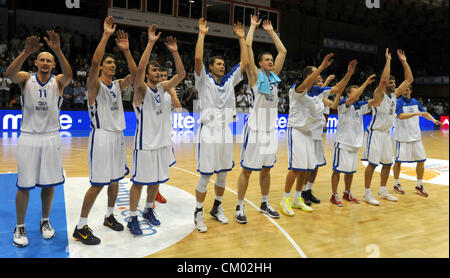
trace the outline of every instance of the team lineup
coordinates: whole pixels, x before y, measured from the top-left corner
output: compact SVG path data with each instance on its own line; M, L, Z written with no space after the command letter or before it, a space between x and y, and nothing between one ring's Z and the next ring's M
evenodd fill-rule
M395 202L399 200L387 191L387 183L392 166L394 174L393 191L398 194L405 194L399 180L402 163L416 162L417 193L424 197L429 196L423 186L424 166L426 158L418 118L423 117L438 125L442 124L425 111L421 104L411 96L414 77L403 50L396 51L404 72L404 80L397 88L395 79L391 74L391 52L385 49L385 65L370 101L359 101L360 97L371 83L376 82L376 74L371 74L363 84L349 85L358 63L355 59L349 62L346 75L333 86L328 86L333 77L324 80L321 73L333 63L333 53L326 55L320 65L304 67L302 80L292 85L289 90L289 115L287 127L288 169L286 175L283 196L280 202L281 214L294 217L294 208L307 212L313 212L312 204L321 202L311 191L319 169L326 164L323 145L323 129L326 123L324 112L326 108L337 109L339 118L333 154L330 203L341 208L344 204L338 194L340 174L344 175L345 190L342 199L354 204L361 203L351 192L353 175L358 169L358 153L362 147L362 159L368 162L364 175L365 193L362 200L375 207L380 204L371 191L372 179L375 168L382 164L378 197ZM168 80L168 71L150 58L153 48L161 36L156 25L148 26L148 41L137 66L132 56L127 33L117 29L112 17L107 17L104 22L102 36L93 56L87 80L88 110L91 122L88 151L89 180L91 185L84 196L78 224L74 228L73 237L86 245L99 245L101 241L88 226L88 216L100 192L107 185L107 207L103 225L119 233L126 228L117 221L113 213L119 189L119 181L129 174L131 182L127 229L134 236L142 236L138 216L138 204L144 187L146 191L143 220L154 227L161 224L154 210L156 198L163 199L159 192L159 184L169 181L171 166L176 163L172 139L172 110L182 109L175 88L187 75L179 54L176 38L168 36L164 42L174 61L176 73ZM275 210L269 202L271 179L270 173L275 164L278 141L276 130L279 76L288 52L270 22L252 15L247 36L242 23L234 24L234 31L240 46L240 60L227 74L224 56L209 57L204 63L204 42L209 30L206 19L198 20L198 36L194 56L194 76L200 104L200 125L194 147L199 178L195 189L196 205L193 211L195 229L202 233L207 232L203 208L208 184L212 175L216 174L214 203L209 214L221 224L228 224L222 204L228 173L234 168L233 153L233 135L228 125L236 120L236 101L234 88L247 76L249 92L253 100L243 132L240 157L241 172L237 181L237 198L235 220L242 224L247 223L244 201L252 172L259 172L261 199L259 211L274 219L280 218L280 213ZM14 231L13 244L19 248L29 245L24 222L29 199L29 192L36 187L41 187L42 211L40 229L43 239L51 239L56 235L49 219L55 187L65 183L62 158L59 115L61 110L63 90L72 80L72 70L61 49L59 34L49 30L44 40L53 53L39 52L34 63L38 72L31 74L20 70L24 62L43 46L38 36L30 36L26 40L24 49L7 68L6 76L19 85L21 90L22 117L21 132L17 145L17 158L18 172L16 202L17 223ZM121 94L132 85L134 89L133 106L137 121L131 163L128 168L124 141L125 120ZM258 53L256 60L252 47L254 32L260 25L270 35L277 50L275 60L270 51ZM105 52L108 41L114 34L116 43L126 60L129 74L121 79L114 79L116 72L115 57ZM372 113L372 119L365 131L363 124L363 114ZM56 66L55 55L63 72L56 76L51 73ZM394 152L390 132L395 123Z

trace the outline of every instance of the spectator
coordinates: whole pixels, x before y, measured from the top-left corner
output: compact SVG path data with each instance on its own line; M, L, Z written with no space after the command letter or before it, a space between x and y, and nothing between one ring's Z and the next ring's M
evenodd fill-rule
M247 96L244 91L242 87L237 93L236 98L236 107L237 113L248 113L248 109L249 107L248 103Z
M6 72L1 72L0 83L0 107L8 107L10 100L11 97L10 92L10 87L12 83L12 81L8 78L6 76Z
M63 91L63 103L62 107L65 108L70 108L72 107L73 95L73 89L72 84L70 84L66 86Z
M84 104L84 99L86 95L86 92L84 87L82 87L82 85L80 81L79 80L76 84L76 86L73 90L73 97L74 107L77 108L81 108L85 107Z
M125 110L131 110L133 109L132 102L134 91L134 90L133 86L131 86L126 89L127 90L122 91L122 96L123 106Z

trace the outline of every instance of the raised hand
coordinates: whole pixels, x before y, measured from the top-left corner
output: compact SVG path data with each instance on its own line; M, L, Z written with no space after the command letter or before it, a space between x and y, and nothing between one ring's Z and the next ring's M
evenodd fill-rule
M237 36L237 37L241 39L242 38L246 39L245 38L245 34L244 25L242 23L238 22L234 24L234 32Z
M326 55L323 60L321 65L320 66L320 67L322 70L325 69L330 66L333 62L332 58L334 55L334 53L329 53L331 54Z
M47 31L48 38L46 37L44 37L44 39L47 44L54 52L61 49L59 48L61 47L59 34L51 30L52 31Z
M117 45L121 51L125 51L129 50L129 45L128 34L122 30L118 30L116 33L117 38L115 39Z
M335 79L335 75L332 74L327 77L326 82L328 82L328 83Z
M114 34L116 28L116 24L114 24L114 20L112 16L108 16L110 17L106 17L104 21L104 34L110 35L110 36Z
M348 65L348 72L352 74L355 72L356 66L358 62L356 61L358 60L352 60Z
M169 50L169 51L173 52L177 52L178 50L177 46L177 42L176 38L174 38L170 36L166 38L166 40L165 44Z
M374 82L375 80L376 74L373 74L371 75L367 78L365 82L366 84L367 85L368 85Z
M200 18L198 21L199 32L202 34L204 34L208 33L209 29L208 25L207 27L207 22L204 18Z
M261 19L257 19L259 18L255 15L251 15L251 25L257 27L260 25L261 21Z
M272 24L270 20L264 20L263 23L263 29L269 32L272 31L274 31Z
M407 62L406 56L404 51L400 49L398 51L397 49L397 54L400 61L403 62Z
M389 52L389 48L386 48L385 56L386 60L391 60L391 53Z
M156 30L158 26L154 24L148 27L148 41L154 44L159 38L161 34L161 32L159 32L156 36Z
M41 43L40 42L40 37L36 36L29 36L31 37L27 37L25 44L24 52L29 55L37 51L41 47L44 45Z

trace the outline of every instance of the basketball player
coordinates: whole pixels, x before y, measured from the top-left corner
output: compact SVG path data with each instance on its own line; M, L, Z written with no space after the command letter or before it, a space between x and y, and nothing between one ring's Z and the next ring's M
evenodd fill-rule
M442 125L442 123L434 118L428 113L424 109L420 103L415 98L411 98L412 90L410 85L403 93L401 97L397 99L395 125L395 133L394 137L396 149L395 154L395 162L393 169L395 182L394 187L394 192L401 194L406 194L400 185L399 178L402 162L417 162L416 166L417 184L415 188L417 193L424 197L428 197L428 193L424 191L423 184L424 166L426 158L425 150L422 143L419 119L419 115L431 121L436 125Z
M171 106L172 104L176 111L180 111L182 107L176 93L175 88L171 88L170 90L165 92L164 96L166 99L166 103ZM168 69L163 67L159 67L160 77L160 82L163 82L167 80L168 76ZM160 194L159 189L158 191L155 200L159 202L160 203L166 203L167 201L165 197ZM153 203L153 208L155 208L155 203ZM147 191L148 190L152 187L147 187ZM171 114L171 119L170 124L172 121L172 116ZM151 195L147 194L147 198ZM146 202L150 202L149 198ZM168 124L165 121L164 124ZM170 130L172 129L167 129Z
M378 193L378 197L395 202L399 200L387 191L386 186L393 160L392 144L390 136L390 132L393 126L396 108L397 98L411 85L414 80L411 70L407 62L405 54L402 50L397 50L398 56L402 64L404 71L405 79L398 88L395 88L395 78L390 75L391 54L387 48L385 54L386 61L381 78L384 83L387 78L389 81L385 88L385 93L380 102L373 105L372 110L372 119L365 134L363 145L363 154L361 160L368 160L368 165L365 171L365 188L364 201L372 205L379 205L379 201L372 195L370 189L373 173L377 165L381 163L382 165L380 184L380 189Z
M142 231L138 220L137 209L143 185L147 187L147 199L144 212L142 216L147 223L153 226L159 226L160 222L154 213L153 206L160 183L168 182L170 166L175 163L175 159L172 147L171 134L172 129L171 112L171 100L166 98L165 92L172 94L171 98L175 100L176 92L172 89L182 81L186 75L178 49L176 39L169 36L165 44L173 56L177 73L169 80L160 82L159 64L154 61L148 62L153 47L161 34L156 35L157 26L153 25L148 27L148 42L140 61L134 85L135 91L133 98L133 104L136 116L138 120L135 136L135 144L132 159L132 165L131 180L133 184L130 190L130 209L127 227L133 236L142 236Z
M42 217L40 221L40 231L43 239L50 239L55 236L55 232L50 223L49 216L54 194L54 186L63 184L65 179L63 173L61 143L59 134L60 126L59 117L62 101L63 89L72 81L72 70L61 49L59 35L53 31L47 31L47 35L44 39L48 46L57 57L63 73L55 76L51 72L56 66L54 56L48 52L40 52L34 62L38 73L31 74L19 70L29 56L39 50L42 45L38 36L30 36L26 40L24 49L9 66L6 71L6 77L19 84L21 91L22 116L21 131L17 147L18 180L16 185L18 189L15 202L17 222L14 232L13 244L18 247L24 247L29 245L24 222L29 200L29 192L36 187L41 187Z
M249 81L249 86L254 105L250 109L248 120L244 128L244 139L241 150L241 163L242 169L238 181L238 204L236 208L236 221L244 225L247 221L244 209L244 200L250 177L252 171L260 171L259 179L262 197L260 208L260 212L265 214L273 218L278 218L281 216L269 205L270 175L270 170L274 166L276 159L276 153L278 140L275 128L278 114L278 85L281 80L278 76L283 66L287 52L281 41L273 29L271 22L266 20L263 23L263 27L271 36L278 52L275 62L270 52L263 52L258 57L259 70L255 64L252 46L254 31L262 21L252 14L251 19L251 25L246 40L248 60L249 65L247 69L247 74Z
M337 94L341 95L354 72L358 61L354 60L349 63L347 72L343 79L334 86L332 87L323 87L323 80L320 74L313 86L307 95L311 100L314 105L318 105L316 109L322 109L322 112L314 112L316 108L311 110L312 111L311 115L317 119L312 126L312 134L314 145L314 150L318 164L316 168L307 172L307 179L302 187L302 192L296 194L301 194L301 198L300 203L303 202L309 207L312 203L320 203L320 200L312 194L312 187L317 176L319 167L326 165L323 146L323 129L326 125L326 122L324 114L325 107L331 107L334 103L328 99L329 95ZM304 76L307 76L317 69L313 66L307 66L303 72ZM339 101L336 99L336 109ZM328 84L330 82L329 77L327 82ZM301 185L297 185L299 188Z
M301 197L301 190L307 176L307 172L316 168L317 164L317 160L314 151L314 144L311 130L318 118L313 117L309 110L317 109L317 113L322 113L323 109L320 105L313 105L312 99L307 96L308 91L311 89L319 77L321 72L331 65L334 54L332 53L325 56L320 66L309 74L300 84L296 83L289 89L289 101L288 136L288 154L289 166L284 189L284 195L280 205L284 214L290 216L294 215L292 207L301 209L307 211L313 211L310 207L305 205ZM298 179L294 203L291 200L291 190L296 178Z
M125 228L116 220L113 213L118 191L118 182L128 174L128 171L123 130L126 128L121 93L133 84L137 68L129 49L128 35L121 30L117 31L116 44L123 53L126 59L130 74L122 79L113 80L116 70L115 57L105 53L105 48L110 37L114 34L116 27L112 17L107 17L104 22L104 31L100 42L94 54L87 81L88 101L88 108L91 121L91 130L89 138L88 155L90 179L91 185L85 195L78 225L74 228L73 237L88 245L96 245L102 241L93 234L87 223L88 215L98 195L104 187L108 185L108 194L107 208L103 225L115 231L121 231Z
M358 166L358 152L363 142L364 131L363 120L363 115L369 113L373 104L379 101L383 94L383 90L379 86L374 93L374 98L368 101L358 101L360 96L368 86L375 81L375 73L367 78L365 82L359 87L355 85L349 86L346 90L347 97L341 100L338 107L338 119L339 119L334 146L332 182L332 195L330 199L331 203L339 207L344 206L337 193L337 189L340 177L340 173L344 173L345 187L345 191L343 195L343 199L356 204L361 203L351 194L351 187L353 175L357 170Z
M198 22L199 32L195 50L195 84L201 104L198 136L196 150L197 170L201 175L196 188L196 198L197 202L194 214L194 221L196 229L200 232L207 232L207 227L204 222L203 215L203 203L206 196L207 186L211 176L216 172L215 193L215 200L210 215L222 224L227 224L228 220L225 216L221 205L226 183L226 173L234 168L233 155L233 137L229 125L234 119L236 107L234 88L243 78L243 73L247 66L247 61L244 26L239 23L235 25L234 31L239 40L240 50L240 63L233 67L229 73L225 75L225 62L223 57L217 56L211 57L209 63L209 74L203 63L204 41L209 28L205 19L201 18Z

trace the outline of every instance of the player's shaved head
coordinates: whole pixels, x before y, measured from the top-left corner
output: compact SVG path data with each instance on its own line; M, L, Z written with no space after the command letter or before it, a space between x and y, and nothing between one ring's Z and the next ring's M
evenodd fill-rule
M40 52L37 57L37 61L38 60L42 57L50 58L53 62L55 61L54 57L51 53L47 52Z

